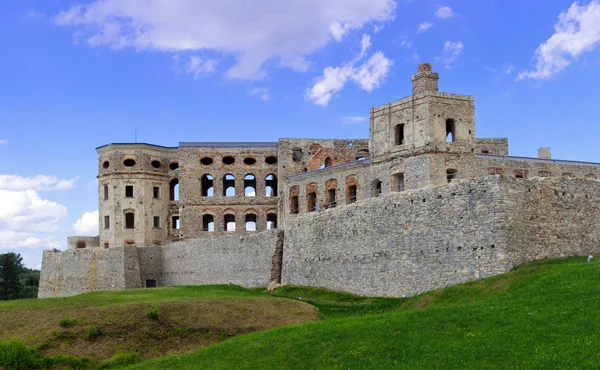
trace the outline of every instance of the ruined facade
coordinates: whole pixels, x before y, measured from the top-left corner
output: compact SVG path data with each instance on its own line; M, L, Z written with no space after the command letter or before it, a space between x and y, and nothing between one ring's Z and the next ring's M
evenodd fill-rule
M596 200L600 197L600 164L551 160L550 148L541 148L537 158L509 157L507 138L476 138L474 97L438 92L438 77L429 64L421 64L412 79L412 96L371 109L369 140L282 139L272 143L181 143L177 148L144 144L110 144L98 148L99 237L69 237L69 249L64 252L44 251L39 297L71 295L90 290L194 284L233 283L250 287L277 283L318 286L366 295L410 296L431 289L507 271L514 266L533 259L600 252L600 235L593 226L600 213Z

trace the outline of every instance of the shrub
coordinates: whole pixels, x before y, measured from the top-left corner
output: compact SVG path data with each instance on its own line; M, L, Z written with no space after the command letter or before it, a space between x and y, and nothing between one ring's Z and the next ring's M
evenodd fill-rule
M19 341L12 341L0 343L0 368L15 369L37 369L46 367L48 361L38 351L29 348Z
M99 337L103 335L103 333L102 328L99 327L95 325L91 327L86 334L86 339L94 339Z
M65 317L59 320L59 325L62 327L69 327L73 325L74 324L74 320L73 320L68 317Z
M146 312L146 317L151 320L155 321L159 320L159 312L158 308L154 307Z
M103 363L100 367L100 369L116 368L117 367L134 364L141 361L141 356L137 353L117 353L110 359Z

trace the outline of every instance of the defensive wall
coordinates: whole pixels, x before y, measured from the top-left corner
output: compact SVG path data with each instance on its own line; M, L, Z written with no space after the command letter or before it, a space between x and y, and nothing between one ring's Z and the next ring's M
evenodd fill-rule
M74 249L61 252L57 251L44 251L39 293L39 298L69 296L91 291L163 286L221 284L235 284L247 287L266 287L270 281L279 282L283 240L282 232L274 230L244 235L226 235L185 240L162 246L138 247L129 246L123 247Z
M477 179L454 181L448 185L431 188L384 193L378 197L344 206L290 217L285 226L285 248L282 271L282 284L316 286L370 296L409 296L445 286L505 272L522 263L538 259L600 253L600 229L596 227L600 214L600 210L596 204L600 199L600 183L596 180L559 177L520 179L513 176L492 175Z

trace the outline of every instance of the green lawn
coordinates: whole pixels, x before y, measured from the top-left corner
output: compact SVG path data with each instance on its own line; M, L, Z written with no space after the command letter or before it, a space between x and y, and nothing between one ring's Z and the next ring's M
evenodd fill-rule
M387 305L392 301L378 300L366 305L387 313L366 315L360 299L334 293L298 289L287 288L281 294L295 296L298 292L309 301L338 318L244 335L182 355L174 355L133 365L131 369L179 369L183 368L222 369L254 369L275 368L308 369L324 368L341 369L399 368L412 369L544 369L567 368L591 369L600 368L600 263L585 263L585 258L571 258L530 264L503 275L446 288L408 299L399 306Z

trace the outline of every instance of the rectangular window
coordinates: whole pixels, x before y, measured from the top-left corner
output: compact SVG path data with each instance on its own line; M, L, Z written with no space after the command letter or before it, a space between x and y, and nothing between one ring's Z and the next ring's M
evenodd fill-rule
M405 185L404 182L404 175L403 173L399 173L392 176L392 183L393 191L399 192L404 190Z
M178 230L180 227L180 220L179 216L173 216L172 219L172 229L174 230Z
M133 187L132 185L126 185L125 192L125 197L132 197L134 196Z
M312 212L315 211L316 207L316 193L312 192L314 193L309 193L307 194L308 202L307 206L308 210L308 212Z
M156 228L160 228L160 217L158 216L154 216L153 219L153 227Z
M108 216L104 216L104 229L109 229L110 225L109 220L110 222L110 217Z
M336 207L336 190L334 189L329 189L327 193L327 205L329 208L333 208Z
M106 185L104 185L104 200L108 200L109 198L109 193L108 186Z
M395 144L398 145L403 145L404 143L404 124L397 124L395 128Z
M355 203L356 201L357 190L357 186L356 185L352 185L348 187L348 191L347 202L349 204Z
M155 186L154 188L153 186L153 198L156 199L160 199L160 187Z
M125 228L128 229L134 229L135 220L134 219L134 213L126 213L125 216Z

